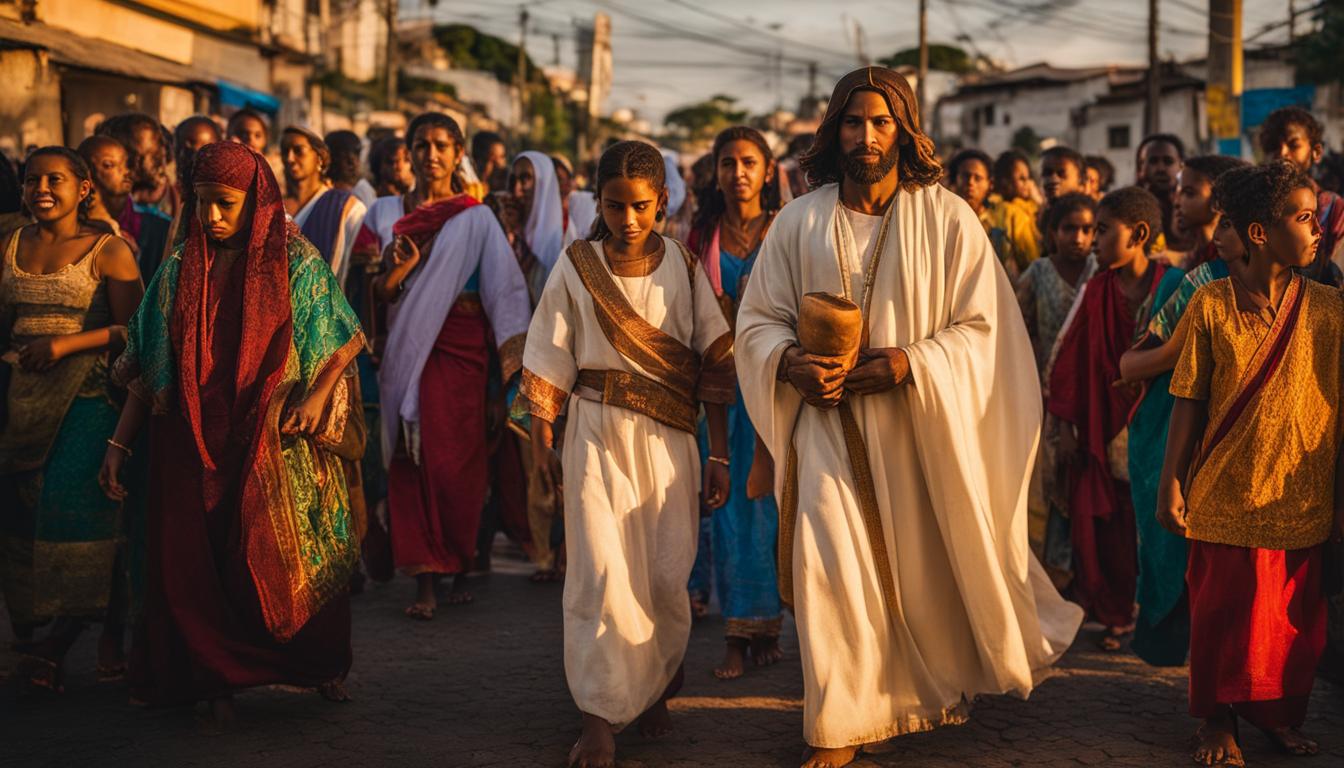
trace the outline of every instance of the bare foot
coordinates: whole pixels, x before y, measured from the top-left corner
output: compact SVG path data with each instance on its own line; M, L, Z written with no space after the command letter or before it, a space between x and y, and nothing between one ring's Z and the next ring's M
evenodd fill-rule
M434 578L432 574L423 573L417 575L417 596L415 602L405 610L405 615L413 619L427 621L433 618L437 604L437 600L434 588Z
M672 721L665 700L660 700L652 706L639 718L638 725L640 734L645 738L651 740L658 740L669 736L673 731Z
M776 664L783 659L784 654L779 645L779 636L762 635L751 639L751 655L756 666L768 666Z
M1307 737L1294 727L1283 727L1271 729L1262 729L1265 734L1279 750L1288 755L1297 756L1312 756L1319 753L1319 745L1313 740Z
M584 713L582 730L579 739L570 751L568 762L569 768L612 768L615 763L615 749L614 736L610 724L598 717Z
M1233 717L1229 712L1205 720L1196 733L1196 746L1191 757L1196 764L1212 766L1245 766L1244 759L1237 741Z
M708 615L709 609L708 603L705 599L698 595L693 595L689 597L692 616L695 619L703 618Z
M716 678L723 680L730 680L740 678L744 673L747 641L742 638L727 638L724 661L712 671Z
M236 714L232 696L226 696L210 700L210 709L214 724L219 730L230 730L236 723Z
M462 605L471 603L475 600L473 596L466 588L466 574L457 574L454 579L452 588L445 602L450 605Z
M350 696L345 688L342 680L333 680L318 686L317 691L322 697L328 701L336 703L341 703L348 702L352 700Z
M859 750L859 745L839 748L810 748L804 757L801 768L841 768L851 763L855 758Z

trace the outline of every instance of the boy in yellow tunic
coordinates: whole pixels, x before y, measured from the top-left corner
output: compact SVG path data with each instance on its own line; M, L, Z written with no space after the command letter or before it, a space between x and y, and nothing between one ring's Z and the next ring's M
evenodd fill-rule
M1191 614L1190 712L1203 719L1193 760L1201 764L1243 765L1235 720L1240 716L1264 732L1282 751L1296 755L1316 754L1319 746L1299 732L1325 639L1325 605L1322 586L1322 543L1344 532L1340 463L1341 348L1344 344L1344 301L1337 290L1309 281L1293 270L1311 264L1321 240L1314 192L1307 177L1287 163L1228 171L1218 180L1216 195L1247 249L1249 261L1243 275L1215 281L1197 290L1186 312L1186 346L1169 387L1175 400L1158 499L1158 520L1170 531L1192 538L1187 576Z

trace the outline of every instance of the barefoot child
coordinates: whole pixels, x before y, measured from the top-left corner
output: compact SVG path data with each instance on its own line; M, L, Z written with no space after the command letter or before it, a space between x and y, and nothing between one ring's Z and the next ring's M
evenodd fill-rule
M649 144L626 141L610 147L599 160L596 183L600 215L592 240L577 240L555 264L531 324L525 349L522 393L529 402L534 467L546 487L562 486L569 563L564 593L565 667L570 690L583 716L583 733L570 754L569 764L592 768L614 764L614 734L638 718L645 736L661 736L671 731L665 700L678 689L691 620L685 587L696 555L701 470L696 437L697 404L704 402L712 445L703 483L705 503L713 509L727 501L729 482L725 405L735 398L731 334L707 278L678 242L651 234L667 202L662 155ZM552 422L568 404L562 471L553 449Z
M1115 387L1120 356L1133 345L1137 334L1146 328L1154 293L1166 267L1147 258L1152 241L1160 229L1161 211L1151 194L1134 186L1107 194L1098 205L1096 234L1098 262L1103 271L1087 283L1072 322L1064 333L1049 381L1048 412L1067 423L1061 434L1059 461L1070 468L1070 523L1075 571L1073 598L1109 629L1101 647L1115 651L1132 627L1136 576L1136 531L1125 456L1126 425L1137 395L1131 387Z
M1344 518L1335 506L1344 474L1339 471L1341 377L1339 352L1344 341L1344 302L1336 291L1303 278L1292 270L1312 264L1321 240L1314 190L1303 173L1285 162L1238 173L1219 202L1248 251L1245 275L1218 280L1198 290L1187 309L1187 342L1171 383L1174 405L1158 497L1158 519L1166 529L1191 539L1187 579L1191 612L1190 713L1203 719L1193 759L1202 764L1243 765L1235 718L1243 717L1290 755L1316 754L1318 746L1299 732L1325 639L1326 614L1322 586L1322 544L1344 530Z
M1230 226L1218 231L1223 222L1214 203L1214 184L1245 163L1232 157L1210 155L1190 158L1178 173L1176 218L1184 223L1196 246L1185 262L1198 264L1188 273L1174 268L1167 271L1157 289L1154 306L1159 307L1139 344L1121 357L1120 371L1126 382L1145 382L1144 392L1129 424L1128 462L1131 492L1139 535L1139 570L1136 599L1140 606L1132 648L1144 661L1157 666L1178 666L1185 663L1189 638L1188 608L1185 599L1186 544L1183 538L1174 537L1162 530L1155 517L1157 487L1163 459L1172 402L1169 392L1170 373L1183 350L1185 325L1177 326L1193 294L1203 285L1241 271L1244 251Z
M1089 195L1072 192L1060 198L1045 214L1045 228L1053 244L1049 256L1032 263L1024 273L1017 287L1017 297L1028 331L1043 384L1048 383L1047 368L1051 353L1079 290L1096 273L1097 263L1092 255L1095 233L1096 204ZM1057 457L1060 429L1059 419L1047 413L1042 435L1042 446L1038 461L1045 523L1041 558L1057 587L1062 588L1068 583L1072 569L1069 535L1067 486L1061 482Z

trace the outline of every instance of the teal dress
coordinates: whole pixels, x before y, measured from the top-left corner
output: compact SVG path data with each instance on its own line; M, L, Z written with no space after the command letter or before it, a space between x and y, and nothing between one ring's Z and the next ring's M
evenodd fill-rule
M746 638L779 635L782 613L777 580L778 509L773 495L754 500L748 498L746 489L756 445L756 432L747 412L739 387L735 402L727 408L730 486L729 501L702 522L701 544L691 581L691 591L706 595L712 578L729 637ZM720 267L724 293L731 301L735 312L760 247L743 259L724 251L720 251ZM700 434L702 460L708 456L708 434L702 419Z
M1129 424L1128 454L1131 492L1139 539L1139 569L1136 597L1140 607L1132 648L1139 657L1153 666L1179 666L1185 663L1189 644L1189 614L1185 588L1187 541L1163 529L1156 519L1158 483L1164 459L1168 429L1174 398L1169 392L1171 371L1152 379ZM1157 289L1154 305L1161 308L1149 323L1148 343L1169 340L1194 293L1202 286L1228 275L1227 263L1213 259L1187 274L1178 269L1168 269Z

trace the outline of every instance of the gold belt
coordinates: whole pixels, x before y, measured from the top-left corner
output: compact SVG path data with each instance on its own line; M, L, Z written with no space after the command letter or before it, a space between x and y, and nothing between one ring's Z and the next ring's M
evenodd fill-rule
M580 398L630 410L648 417L663 424L696 435L698 410L695 402L689 395L680 393L663 383L648 377L626 371L584 369L579 372L573 393Z

